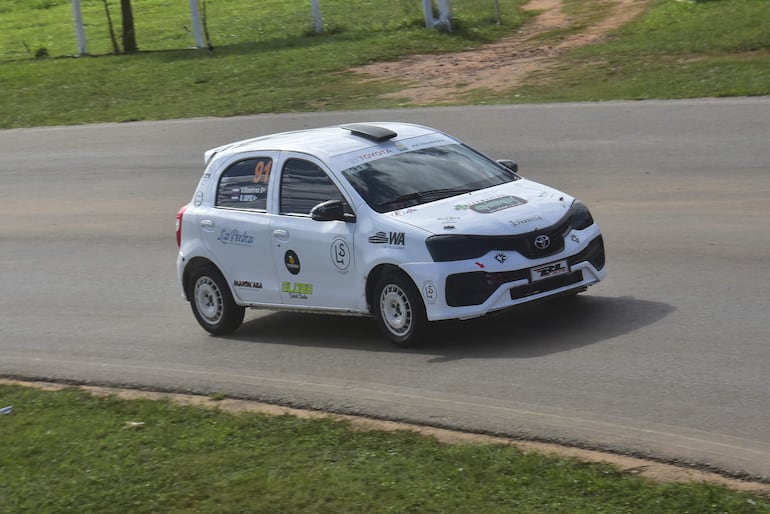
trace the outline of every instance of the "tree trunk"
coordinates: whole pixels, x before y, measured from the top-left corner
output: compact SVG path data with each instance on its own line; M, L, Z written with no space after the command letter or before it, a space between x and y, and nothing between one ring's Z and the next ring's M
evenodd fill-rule
M122 24L122 39L124 52L129 53L134 53L138 51L134 27L134 22L131 4L131 0L121 0Z

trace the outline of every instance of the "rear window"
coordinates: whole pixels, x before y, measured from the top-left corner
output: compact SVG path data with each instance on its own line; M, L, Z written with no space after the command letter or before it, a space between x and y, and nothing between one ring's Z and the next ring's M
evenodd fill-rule
M273 162L271 158L253 158L237 162L231 165L221 176L217 191L216 207L258 210L267 210L267 198L270 174Z

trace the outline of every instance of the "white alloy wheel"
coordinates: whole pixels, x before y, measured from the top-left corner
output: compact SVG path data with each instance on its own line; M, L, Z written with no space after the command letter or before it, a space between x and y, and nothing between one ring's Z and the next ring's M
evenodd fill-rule
M193 313L202 328L214 335L221 335L229 333L237 329L242 323L245 312L245 308L236 304L225 280L219 270L210 266L202 266L195 270L189 278L188 292Z
M401 288L394 284L390 284L382 290L380 297L380 311L385 325L391 332L397 336L402 336L409 331L413 319L412 308L407 295Z
M410 278L401 271L392 271L385 274L378 282L375 291L375 316L379 325L387 337L398 346L407 347L417 345L425 332L427 322L427 318L424 305L421 296Z
M194 293L194 300L198 311L203 319L209 324L214 325L220 322L224 311L222 293L216 283L209 276L201 276L195 284Z

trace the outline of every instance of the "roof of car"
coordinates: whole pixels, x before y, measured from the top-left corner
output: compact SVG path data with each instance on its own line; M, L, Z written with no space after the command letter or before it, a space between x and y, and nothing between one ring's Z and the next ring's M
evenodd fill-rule
M215 155L226 155L238 153L264 150L283 151L292 151L321 156L332 157L386 143L438 132L434 129L419 125L397 122L363 122L294 131L267 135L235 142L211 149L205 152L205 162L209 163Z

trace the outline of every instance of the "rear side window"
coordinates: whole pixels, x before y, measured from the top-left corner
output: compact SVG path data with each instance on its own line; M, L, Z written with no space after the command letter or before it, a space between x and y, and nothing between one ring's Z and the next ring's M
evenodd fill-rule
M216 205L220 207L243 209L266 210L269 179L273 161L269 158L253 158L234 163L222 174L218 185Z
M309 214L313 207L328 200L339 200L345 203L346 211L350 211L346 201L337 187L322 169L314 163L301 159L293 158L287 160L283 168L281 176L280 207L281 214Z

